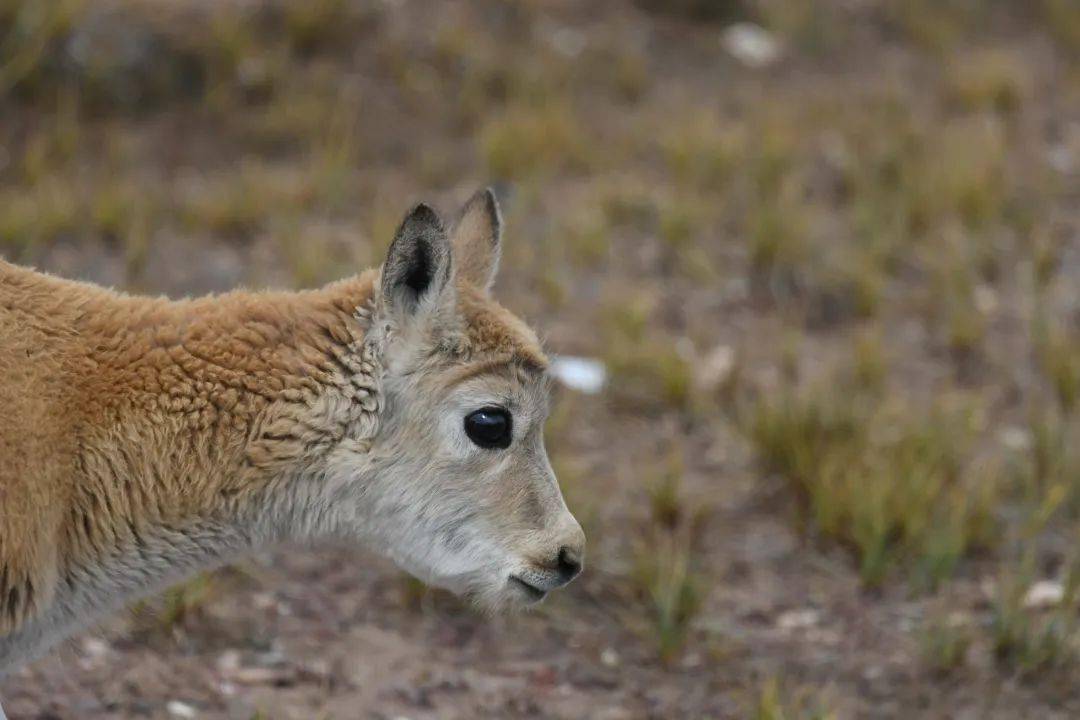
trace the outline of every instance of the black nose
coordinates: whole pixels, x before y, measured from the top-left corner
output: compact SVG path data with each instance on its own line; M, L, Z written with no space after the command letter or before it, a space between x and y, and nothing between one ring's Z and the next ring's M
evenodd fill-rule
M562 582L566 584L579 574L582 568L581 560L577 554L569 548L565 546L559 549L556 564L558 573Z

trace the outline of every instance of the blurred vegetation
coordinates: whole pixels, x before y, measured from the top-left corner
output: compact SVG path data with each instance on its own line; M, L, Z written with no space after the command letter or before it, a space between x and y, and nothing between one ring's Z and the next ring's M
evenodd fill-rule
M421 7L342 0L162 3L0 0L0 255L135 289L189 293L246 283L309 287L378 262L403 207L422 194L456 202L477 183L498 183L510 227L499 294L508 304L551 330L554 350L602 357L612 377L599 400L560 393L548 434L553 460L603 568L576 593L610 592L638 622L665 667L708 643L700 618L715 607L726 559L711 551L708 498L724 494L723 476L748 470L702 458L716 438L749 452L756 481L778 478L802 554L841 552L864 588L947 600L951 589L991 579L995 597L985 623L953 623L947 610L916 633L927 668L945 675L963 668L971 647L988 644L1002 672L1027 677L1074 662L1076 581L1064 552L1080 528L1080 300L1076 298L1080 229L1076 187L1080 171L1080 3L935 0L805 4L797 0L641 2L617 6L656 33L645 41L633 25L564 18L540 3L466 5L435 19ZM784 48L776 66L751 71L723 52L718 31L735 20L757 23ZM786 700L773 680L753 703L757 718L830 716ZM1064 582L1066 595L1052 611L1036 614L1022 603L1028 586L1049 574ZM180 621L212 593L201 585L170 595L167 624ZM735 367L708 370L717 348L731 349ZM584 483L604 482L617 507L598 501ZM407 584L405 597L420 607L423 591Z
M757 698L747 716L756 720L833 720L838 716L829 710L820 698L814 699L811 693L804 689L793 691L785 690L784 685L777 677L770 677L762 684Z
M975 420L966 409L934 407L926 418L903 405L888 407L880 397L866 397L850 391L837 395L833 390L819 390L804 398L783 390L778 398L769 398L750 411L747 431L766 464L789 479L807 517L802 519L825 537L852 548L864 583L873 586L881 584L892 567L906 564L926 586L933 587L950 576L961 558L995 541L995 509L1001 505L1000 480L972 463L970 458ZM850 387L854 381L841 379L829 382L830 387Z

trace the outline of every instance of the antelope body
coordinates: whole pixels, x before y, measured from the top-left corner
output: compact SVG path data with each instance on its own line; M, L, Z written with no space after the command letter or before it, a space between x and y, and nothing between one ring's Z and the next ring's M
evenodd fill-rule
M581 566L585 536L565 505L543 448L542 424L546 414L546 361L533 331L489 296L499 257L501 222L493 194L485 190L472 198L448 231L433 210L420 204L403 220L382 267L316 290L292 293L235 293L180 301L128 296L92 285L62 280L0 261L0 677L100 615L148 592L261 547L287 541L344 538L364 543L420 578L495 608L526 605L573 578Z

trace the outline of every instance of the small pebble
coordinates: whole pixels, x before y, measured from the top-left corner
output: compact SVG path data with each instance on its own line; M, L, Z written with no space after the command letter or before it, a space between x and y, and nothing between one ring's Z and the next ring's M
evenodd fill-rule
M187 719L197 717L197 712L194 707L186 703L176 700L167 702L166 709L169 714L174 717Z
M1064 596L1064 587L1059 581L1042 580L1033 584L1026 593L1023 602L1023 606L1028 609L1041 609L1056 606L1061 602Z

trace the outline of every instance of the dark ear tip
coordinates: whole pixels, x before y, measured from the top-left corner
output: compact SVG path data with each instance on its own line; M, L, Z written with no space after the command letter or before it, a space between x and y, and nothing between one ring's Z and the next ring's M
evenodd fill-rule
M496 193L493 187L488 186L481 189L477 194L482 197L487 205L497 214L499 210L499 205Z
M497 196L493 187L487 186L477 191L473 197L472 202L482 202L494 228L498 231L502 225L502 215Z
M422 202L415 205L406 216L405 220L405 224L432 227L442 230L443 226L442 220L436 211L430 206Z

